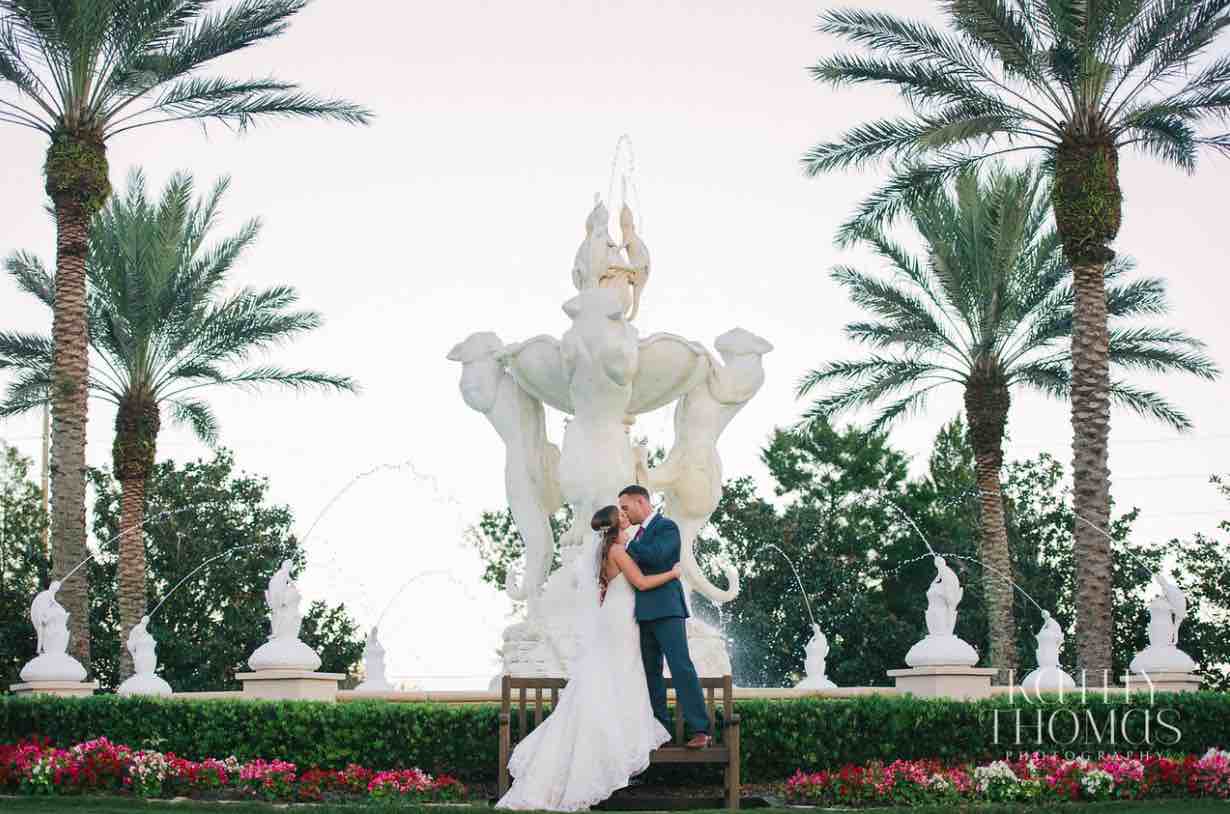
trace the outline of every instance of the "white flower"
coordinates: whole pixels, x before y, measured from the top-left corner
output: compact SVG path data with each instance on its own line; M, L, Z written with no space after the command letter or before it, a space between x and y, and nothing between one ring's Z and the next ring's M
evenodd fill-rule
M986 766L977 767L974 772L975 786L979 792L986 792L989 787L997 782L1012 783L1017 782L1017 777L1010 764L1004 761L996 761Z
M933 774L928 782L928 786L932 789L938 791L947 791L951 786L950 780L939 774Z
M1101 793L1113 790L1114 784L1114 780L1112 775L1105 771L1100 769L1092 769L1085 772L1081 779L1081 785L1083 789L1088 795L1096 797Z

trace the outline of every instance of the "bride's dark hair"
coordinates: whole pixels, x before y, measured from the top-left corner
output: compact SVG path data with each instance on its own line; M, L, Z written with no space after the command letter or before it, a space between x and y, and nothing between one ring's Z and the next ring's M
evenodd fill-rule
M604 597L608 586L608 582L605 572L605 562L610 549L619 537L620 531L620 511L617 505L608 505L597 511L591 520L591 528L595 531L602 531L602 543L599 547L598 558L598 580L600 588L600 596Z

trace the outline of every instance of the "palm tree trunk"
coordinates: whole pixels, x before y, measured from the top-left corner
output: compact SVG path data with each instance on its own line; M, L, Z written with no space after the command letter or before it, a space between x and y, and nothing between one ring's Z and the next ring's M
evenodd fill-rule
M88 342L86 300L86 267L90 222L110 192L105 146L101 139L91 134L59 132L53 136L45 161L46 191L53 202L57 229L57 247L52 336L53 344L51 390L52 418L51 437L51 530L53 573L60 579L86 557L86 437L88 381ZM84 568L60 587L59 600L69 613L70 653L89 669L90 665L89 617L86 572Z
M1109 473L1107 452L1109 431L1109 347L1104 267L1115 257L1110 247L1121 227L1122 194L1119 182L1117 149L1109 134L1068 134L1057 150L1052 204L1065 256L1073 270L1075 298L1073 315L1071 405L1073 440L1075 590L1077 651L1078 664L1090 685L1100 681L1112 671L1112 558L1109 533Z
M157 404L151 400L141 398L139 393L121 403L117 412L113 450L114 472L122 487L118 557L117 601L119 613L121 645L119 675L121 681L132 675L134 667L131 655L124 646L129 632L140 621L146 610L146 562L144 536L145 495L147 483L153 468L160 418Z
M965 401L970 440L975 456L977 485L979 492L979 557L983 564L983 587L987 610L990 644L989 665L998 669L996 683L1007 683L1018 666L1013 604L1012 569L1000 478L1003 459L1002 445L1010 402L1008 387L998 371L988 371L983 375L976 375L966 386Z
M118 555L118 601L120 638L121 642L119 672L119 680L123 681L134 673L133 659L125 644L128 632L140 621L146 610L146 563L143 524L145 506L146 478L127 478L121 484L120 533Z
M1109 350L1104 263L1089 262L1074 265L1075 306L1072 339L1072 372L1071 409L1073 432L1073 467L1075 524L1074 545L1076 568L1076 629L1078 662L1091 686L1111 677L1113 616L1112 587L1112 556L1109 533L1110 509L1108 451L1110 409L1109 400Z
M88 364L85 264L89 219L80 204L56 202L57 240L53 324L51 460L50 475L51 499L50 512L53 573L58 580L86 558L86 439ZM87 602L87 570L83 568L62 585L58 598L69 613L70 653L88 668L90 664L89 618Z

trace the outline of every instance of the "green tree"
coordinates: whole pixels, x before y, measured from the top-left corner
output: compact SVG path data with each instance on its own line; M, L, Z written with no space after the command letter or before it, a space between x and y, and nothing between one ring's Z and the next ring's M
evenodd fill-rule
M922 239L926 257L916 259L879 224L869 223L856 239L887 263L894 277L887 280L841 265L832 276L875 319L848 324L846 335L873 348L868 357L832 362L806 373L798 387L800 397L821 386L839 388L813 401L804 419L826 419L863 406L884 405L870 427L877 431L922 407L931 390L952 384L962 388L980 498L979 559L986 564L982 587L991 612L990 665L999 668L1001 681L1018 667L1011 583L997 575L1011 573L1001 485L1004 440L1013 390L1027 388L1062 399L1070 396L1070 339L1075 304L1070 272L1061 250L1059 235L1048 225L1050 204L1042 175L1034 169L1008 170L999 166L982 177L973 169L960 173L953 187L910 201L903 211ZM1128 325L1110 332L1110 364L1159 372L1181 371L1213 379L1218 369L1200 350L1202 344L1179 331ZM1164 282L1144 278L1107 289L1107 314L1116 320L1165 312ZM1191 422L1158 394L1112 380L1109 386L1112 399L1183 431ZM1121 261L1107 269L1108 278L1122 274L1128 264Z
M206 197L194 204L192 176L175 174L157 202L148 199L142 173L132 172L125 195L111 200L93 223L87 267L90 344L95 353L90 372L90 391L117 408L112 456L114 473L123 487L118 587L121 632L129 631L145 613L144 490L154 464L163 410L207 443L215 443L219 425L199 390L214 386L235 386L253 389L270 384L295 388L354 390L351 379L310 370L288 370L265 363L248 365L249 359L321 326L321 317L312 311L290 311L298 296L290 286L226 293L229 274L259 233L259 221L250 221L236 234L211 245L206 244L230 181L220 180ZM0 333L0 365L21 371L0 411L10 415L35 406L52 379L52 341L45 337ZM54 282L37 258L29 253L16 253L5 264L20 286L54 308ZM131 655L121 650L121 679L132 673Z
M517 528L510 508L497 511L485 511L481 513L478 523L468 530L469 541L476 549L484 564L482 580L500 590L504 590L508 573L516 569L524 556L525 545ZM554 539L557 546L563 533L571 525L572 519L571 507L566 505L549 519ZM558 547L554 552L548 573L553 573L561 564Z
M292 530L295 521L287 506L268 504L268 480L236 471L232 453L222 449L211 459L179 464L164 460L153 467L147 488L148 516L145 532L148 572L146 601L151 611L162 601L148 628L157 640L161 674L177 691L205 691L240 688L233 674L246 671L247 658L270 634L264 594L269 579L284 560L291 559L296 575L306 564L305 554ZM119 684L119 653L122 647L115 589L124 488L108 473L91 469L91 482L95 489L94 532L101 555L92 566L91 621L96 643L92 671L106 689ZM311 603L305 614L301 638L321 656L323 671L346 673L354 671L365 644L344 606L329 606L319 600ZM231 552L192 574L203 562Z
M1198 662L1206 688L1230 692L1230 638L1226 634L1230 621L1230 562L1225 555L1226 541L1205 533L1197 533L1189 540L1172 540L1166 549L1178 549L1175 559L1175 577L1187 594L1189 607L1188 616L1180 628L1179 645ZM1213 476L1211 481L1225 500L1230 501L1230 485L1224 476ZM1230 535L1230 520L1222 520L1216 527L1221 536Z
M89 354L86 264L91 220L111 194L106 147L112 138L135 129L177 121L220 122L242 131L260 118L325 118L364 124L371 114L348 101L315 97L296 85L270 77L236 80L207 73L218 59L281 35L308 0L190 0L0 0L0 123L35 130L50 141L44 165L45 189L54 209L57 248L52 330L53 348L51 506L54 573L62 575L85 557L85 446ZM84 576L64 584L58 597L71 614L74 652L87 664L86 587ZM41 402L48 396L26 387L20 396Z
M899 666L906 648L921 636L923 618L905 585L916 581L919 596L932 576L921 569L892 570L902 561L927 550L898 511L917 518L920 514L908 479L908 460L879 434L852 427L839 431L818 420L801 433L776 430L761 455L774 484L772 499L759 495L750 477L726 482L723 498L697 548L702 563L719 552L734 562L744 577L740 595L721 609L738 684L749 686L793 685L802 677L803 648L813 634L807 603L830 644L828 676L839 685L884 685L885 670ZM903 599L901 606L888 607L885 599Z
M900 161L884 187L864 201L840 233L843 240L854 240L870 224L888 221L913 200L978 162L1011 153L1040 150L1054 177L1051 199L1060 241L1074 276L1071 395L1078 593L1077 635L1082 666L1093 671L1111 668L1113 621L1108 448L1110 399L1106 275L1121 222L1120 151L1130 147L1192 172L1201 147L1230 152L1230 134L1220 129L1230 108L1230 56L1195 67L1230 21L1230 1L1213 0L947 0L940 4L955 33L878 11L853 8L822 13L819 29L867 49L867 53L839 54L820 60L810 71L816 79L832 85L877 84L895 88L910 106L909 115L862 123L833 142L818 144L802 158L805 169L812 176L890 158Z
M38 485L29 478L31 461L20 455L17 450L0 441L0 687L19 681L20 668L35 655L36 636L29 619L29 609L32 598L48 581L50 561L41 538L47 522Z

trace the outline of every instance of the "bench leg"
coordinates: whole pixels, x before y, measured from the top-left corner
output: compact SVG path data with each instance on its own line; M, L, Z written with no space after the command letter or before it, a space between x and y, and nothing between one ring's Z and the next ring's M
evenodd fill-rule
M728 745L730 749L730 761L726 769L727 791L727 808L732 811L740 809L741 783L741 765L739 729L737 725L729 729Z
M500 723L499 740L499 766L498 797L502 798L508 791L510 784L508 765L510 757L510 722L503 719Z

